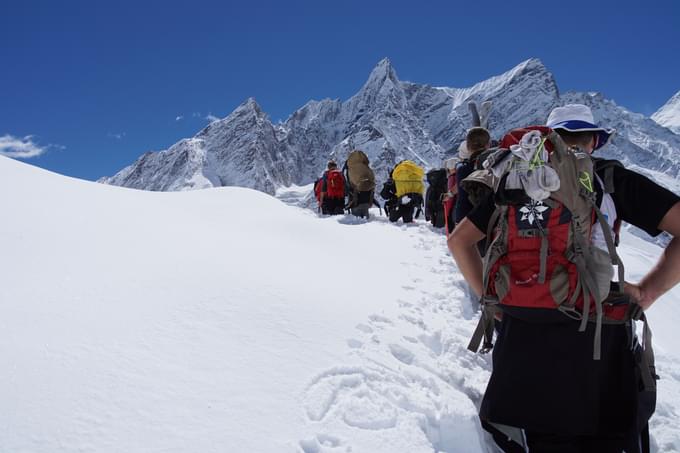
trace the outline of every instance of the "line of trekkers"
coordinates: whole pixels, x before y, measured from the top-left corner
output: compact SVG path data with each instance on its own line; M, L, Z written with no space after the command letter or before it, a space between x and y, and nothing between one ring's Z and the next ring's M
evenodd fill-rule
M354 150L349 155L342 169L338 169L337 163L332 160L328 162L327 169L315 183L314 189L320 212L326 215L333 215L342 214L346 211L360 217L369 218L369 209L372 205L381 206L375 198L375 175L369 164L369 160L365 153L359 150ZM414 214L417 219L422 211L424 201L423 196L425 189L423 181L424 171L422 167L409 160L402 160L390 172L387 180L383 185L380 195L385 200L384 207L386 214L393 223L401 219L406 223L413 222Z
M464 174L463 179L477 168L478 156L490 147L490 136L486 129L479 127L470 130L466 139L459 148L459 156L444 161L444 168L435 168L425 173L423 167L410 160L403 160L393 167L379 194L385 201L383 206L386 214L391 222L397 222L400 218L405 223L410 223L424 211L425 217L435 227L444 229L448 234L452 231L456 223L462 219L472 207L465 191L460 189L456 174ZM338 215L347 212L359 217L369 218L369 208L374 205L381 209L380 203L375 199L375 175L369 164L369 160L365 153L359 150L354 150L349 155L341 170L334 160L329 161L326 169L321 177L315 182L314 189L319 211L325 215ZM425 190L424 178L429 182Z

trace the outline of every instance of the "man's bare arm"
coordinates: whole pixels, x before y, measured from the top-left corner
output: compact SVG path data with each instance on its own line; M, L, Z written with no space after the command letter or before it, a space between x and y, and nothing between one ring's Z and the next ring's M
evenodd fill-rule
M643 277L639 284L626 284L626 291L638 299L642 307L645 309L649 308L659 297L668 291L680 282L680 202L677 202L665 215L659 225L659 229L667 232L673 236L673 238L663 253L654 267Z
M476 227L472 222L465 218L456 227L449 237L447 243L450 250L458 266L466 280L479 297L482 293L482 261L476 244L485 237L485 234Z

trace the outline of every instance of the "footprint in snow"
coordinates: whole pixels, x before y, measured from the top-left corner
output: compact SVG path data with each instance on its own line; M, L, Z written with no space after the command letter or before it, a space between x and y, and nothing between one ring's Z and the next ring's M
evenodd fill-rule
M358 324L355 328L366 334L374 333L373 332L373 328L367 325L362 323L363 324Z
M372 323L377 324L387 324L391 325L394 323L388 318L377 314L369 315L369 319Z
M344 409L343 420L347 425L356 428L367 430L380 430L393 428L397 425L398 413L395 407L382 396L375 394L368 394L364 395L357 395L351 400L347 402Z
M360 341L355 339L349 339L348 338L347 343L350 348L357 349L362 347L363 346L363 342Z
M396 359L405 364L410 365L414 362L415 356L412 352L400 345L396 344L390 344L389 347L392 354Z
M441 337L441 333L442 332L438 331L432 335L422 334L417 338L421 341L420 342L433 352L436 356L440 356L443 351L443 345Z
M338 438L334 436L327 434L319 434L314 437L308 439L304 439L299 442L301 448L304 453L320 453L323 451L327 451L325 447L336 449L342 445L342 441Z
M424 330L427 330L427 326L424 321L423 319L418 318L405 314L401 314L399 318Z
M359 387L364 384L365 378L363 371L357 368L343 368L329 370L318 377L310 384L305 393L304 400L304 405L307 416L311 421L317 422L323 420L327 415L336 405L339 394Z

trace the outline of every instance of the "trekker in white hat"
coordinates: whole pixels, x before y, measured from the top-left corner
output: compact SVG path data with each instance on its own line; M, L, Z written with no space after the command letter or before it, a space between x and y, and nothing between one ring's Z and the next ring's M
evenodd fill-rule
M481 425L492 434L497 444L506 452L618 452L637 453L649 451L648 421L654 411L656 394L653 363L647 363L634 337L631 322L601 325L601 347L599 360L593 360L594 322L584 323L584 331L579 331L580 321L565 317L558 322L536 322L523 318L504 306L502 320L497 326L496 341L493 347L493 370L480 407ZM661 296L680 282L680 197L647 178L620 165L600 165L603 161L594 160L597 179L594 189L601 211L607 211L609 225L619 221L627 222L655 236L666 230L673 238L655 265L638 283L625 283L623 291L645 311ZM482 261L476 245L495 226L490 224L496 210L493 193L480 203L458 224L448 240L449 248L466 280L479 296L485 293ZM589 154L608 143L614 131L597 125L589 107L580 103L555 108L548 117L547 125L557 132L568 146ZM511 286L507 291L516 291L518 300L525 293ZM521 286L525 281L515 275L515 286Z
M595 142L592 151L602 148L609 142L615 133L615 129L605 129L594 124L594 117L589 107L582 104L569 104L564 106L553 109L547 120L546 125L555 130L562 135L563 130L569 133L579 134L585 132L591 132ZM563 134L568 136L570 134Z

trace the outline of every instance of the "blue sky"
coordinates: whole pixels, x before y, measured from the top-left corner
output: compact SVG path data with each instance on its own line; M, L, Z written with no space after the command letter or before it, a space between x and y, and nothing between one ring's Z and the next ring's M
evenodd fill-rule
M274 121L283 120L310 99L334 98L347 99L361 87L378 60L389 57L400 79L440 86L465 87L502 72L531 57L539 57L555 76L560 90L598 91L633 111L650 115L680 89L680 1L529 2L487 1L294 1L205 2L141 1L0 1L0 150L43 153L24 161L61 173L91 180L113 174L147 151L164 149L184 137L192 136L207 124L209 115L224 117L248 97L254 97Z

